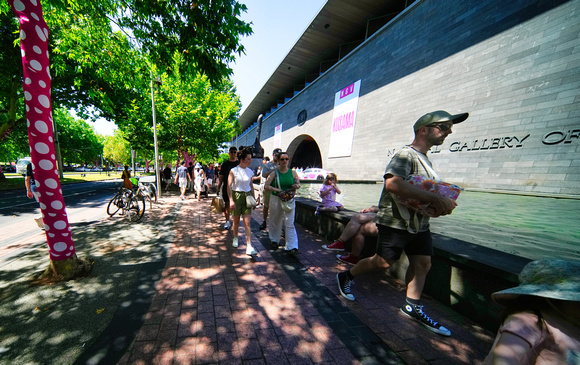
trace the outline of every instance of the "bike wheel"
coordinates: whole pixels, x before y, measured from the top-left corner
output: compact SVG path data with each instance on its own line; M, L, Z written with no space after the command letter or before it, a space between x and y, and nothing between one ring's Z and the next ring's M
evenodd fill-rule
M117 193L110 201L108 204L107 209L107 215L112 216L118 212L122 205L121 197L120 193Z
M142 195L135 195L129 199L127 211L129 216L130 221L135 222L139 222L142 218L144 214L145 210L145 201Z
M149 192L150 190L149 197L150 201L152 201L156 203L158 199L156 186L153 184L149 184Z

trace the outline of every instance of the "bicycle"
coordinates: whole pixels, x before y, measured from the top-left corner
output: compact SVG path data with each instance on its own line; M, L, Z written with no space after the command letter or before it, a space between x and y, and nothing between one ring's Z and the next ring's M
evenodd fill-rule
M150 205L150 209L152 209L152 203L157 201L157 195L155 183L145 178L140 178L138 182L133 180L133 184L138 186L136 194L142 196L149 201Z
M109 202L107 208L107 214L112 217L114 215L120 210L122 210L122 215L127 215L132 222L139 222L143 217L145 210L145 200L143 196L136 194L131 190L121 186L119 190Z

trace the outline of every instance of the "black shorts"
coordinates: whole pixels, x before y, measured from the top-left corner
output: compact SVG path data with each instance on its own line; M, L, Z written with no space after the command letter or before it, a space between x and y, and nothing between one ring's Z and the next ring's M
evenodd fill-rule
M412 255L418 255L433 256L433 249L431 231L420 232L416 234L413 234L406 231L380 225L377 224L378 231L377 246L377 254L387 261L395 261L399 259L404 249L407 256Z
M229 198L227 186L223 186L222 189L222 197L227 207L228 205L229 207Z

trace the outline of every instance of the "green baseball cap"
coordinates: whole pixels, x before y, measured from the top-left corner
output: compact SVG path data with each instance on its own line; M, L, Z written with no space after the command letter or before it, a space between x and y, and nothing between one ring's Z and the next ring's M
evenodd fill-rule
M469 115L468 113L463 113L454 115L442 110L441 110L428 113L419 118L414 125L414 131L416 131L422 127L432 124L450 121L454 124L460 123L467 119Z

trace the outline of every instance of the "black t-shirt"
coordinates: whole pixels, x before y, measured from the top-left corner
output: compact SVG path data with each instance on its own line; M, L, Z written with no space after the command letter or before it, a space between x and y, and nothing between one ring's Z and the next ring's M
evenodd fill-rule
M33 174L32 163L30 163L27 165L26 172L25 177L26 177L30 176L31 178L30 182L32 186L33 184L35 185L34 175Z
M221 165L219 175L223 176L223 181L224 187L227 187L229 173L231 169L239 165L239 161L234 161L234 162L227 160Z
M167 179L171 179L172 177L172 173L170 168L168 167L166 167L163 171L164 178Z

